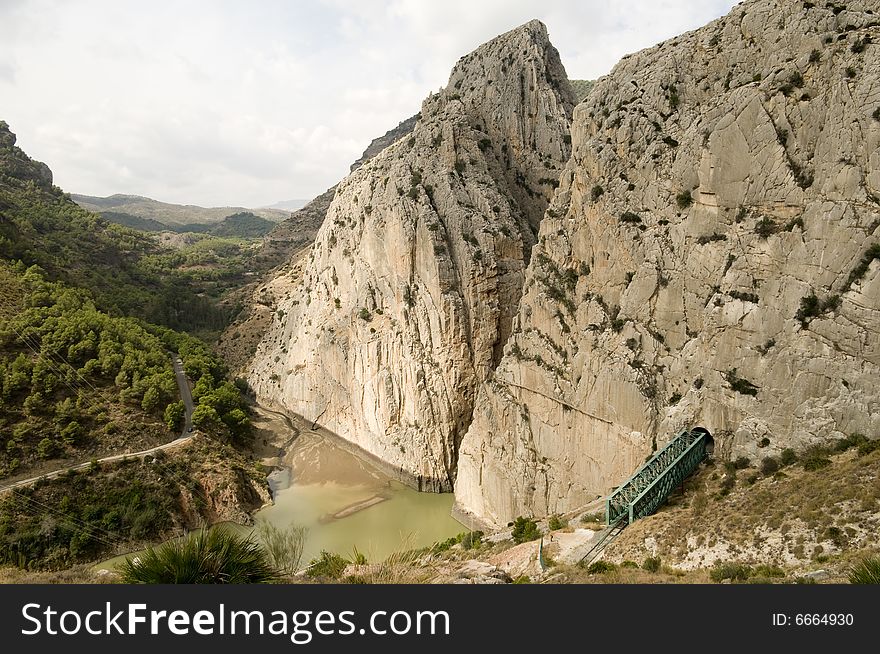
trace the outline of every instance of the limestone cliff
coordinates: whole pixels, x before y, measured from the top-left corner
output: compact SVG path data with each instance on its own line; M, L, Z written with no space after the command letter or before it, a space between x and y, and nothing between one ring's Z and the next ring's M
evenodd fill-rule
M521 514L548 514L582 505L621 482L655 449L682 427L701 424L712 431L721 455L759 458L859 431L875 439L880 431L880 108L880 17L876 2L819 3L757 0L739 4L729 15L699 29L623 59L575 110L572 128L573 153L543 223L527 274L523 298L499 368L479 386L473 421L461 446L456 492L458 508L489 523L502 524Z
M305 269L303 284L280 304L272 326L260 346L249 378L259 397L315 420L389 464L403 478L422 489L449 490L454 483L459 443L470 422L477 385L490 376L501 357L521 295L524 271L543 215L570 152L569 126L574 97L562 65L542 23L533 21L486 44L457 62L446 89L426 99L412 134L382 151L340 183Z

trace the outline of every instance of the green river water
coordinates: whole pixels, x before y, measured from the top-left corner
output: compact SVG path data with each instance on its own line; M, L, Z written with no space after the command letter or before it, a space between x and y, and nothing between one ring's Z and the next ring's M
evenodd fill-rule
M381 561L395 551L427 546L467 530L450 516L453 500L453 494L421 493L391 479L372 464L355 456L329 438L304 430L293 442L279 460L285 467L269 476L275 504L258 511L254 518L258 522L266 520L281 528L295 523L308 529L302 561L304 566L324 549L349 557L356 547L371 562ZM103 562L97 567L111 569L132 553ZM228 523L231 527L246 533L248 528ZM273 429L284 429L277 420Z

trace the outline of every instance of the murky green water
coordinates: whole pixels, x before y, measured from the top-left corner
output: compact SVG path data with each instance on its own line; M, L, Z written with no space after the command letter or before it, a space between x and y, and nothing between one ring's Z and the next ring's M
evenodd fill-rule
M300 436L291 448L287 461L290 467L290 485L286 487L285 474L276 475L272 486L277 486L274 505L264 509L256 515L256 520L267 520L281 528L293 523L304 526L309 530L303 558L304 563L319 554L322 549L346 555L351 554L355 547L371 561L380 561L396 550L426 546L464 531L464 527L450 516L453 500L453 494L421 493L390 479L368 463L364 462L327 439L314 434L307 433Z
M356 547L371 562L379 562L396 551L427 546L467 530L450 516L454 494L421 493L391 479L371 464L358 458L328 438L311 432L304 432L296 438L283 460L286 468L269 476L275 504L256 513L256 522L269 521L281 529L293 523L308 528L302 561L304 566L324 549L349 557ZM101 562L97 568L112 569L128 556L136 556L140 551ZM226 522L227 526L248 534L251 529ZM274 429L284 428L277 422Z

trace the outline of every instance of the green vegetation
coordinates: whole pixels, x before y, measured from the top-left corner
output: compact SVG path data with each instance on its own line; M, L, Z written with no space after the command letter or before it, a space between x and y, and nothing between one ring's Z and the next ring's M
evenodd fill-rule
M604 193L604 188L600 185L594 185L591 190L591 200L595 203ZM877 110L880 111L880 109Z
M779 231L779 227L773 220L766 216L762 216L760 220L756 223L754 231L760 237L765 239Z
M813 292L801 299L800 305L795 317L805 329L813 319L820 316L829 311L833 311L839 307L841 300L839 295L832 295L821 301Z
M243 537L223 527L218 527L211 529L204 529L180 539L169 541L155 548L151 547L136 559L128 559L119 567L124 583L141 584L221 584L267 583L276 580L278 575L264 549L250 537Z
M259 526L259 533L260 541L273 568L280 573L286 575L293 575L299 570L308 529L292 524L286 529L281 529L266 521L262 521Z
M596 561L590 564L587 569L588 574L603 574L617 570L617 566L612 563L601 560L600 561Z
M660 571L661 567L661 559L658 557L647 557L643 562L641 567L644 570L651 573L656 573Z
M745 581L752 575L753 571L751 567L740 563L722 562L717 562L710 572L710 577L713 582L719 583L724 580L737 581Z
M536 523L533 519L520 516L514 522L511 536L516 543L520 543L535 540L541 537L541 533L538 528Z
M714 242L723 241L727 241L727 236L723 234L717 233L712 234L699 236L696 242L700 245L703 245Z
M740 394L752 396L757 396L759 388L749 381L738 376L736 367L725 373L724 377L731 389Z
M557 514L549 516L548 523L548 528L552 531L562 529L568 526L568 521L563 518Z
M642 219L640 215L634 212L628 211L622 213L619 219L621 223L628 224L638 224L642 223Z
M746 302L757 304L759 303L759 297L757 294L749 292L743 292L735 290L728 292L728 294L732 298L740 300Z
M690 191L683 191L678 193L676 197L676 202L679 209L683 210L689 207L693 204L693 200L692 195Z
M863 53L867 45L871 44L872 40L870 35L865 35L856 39L851 46L851 52L855 54L859 54Z
M161 451L144 460L131 459L112 464L93 464L83 471L72 472L0 496L0 563L33 570L66 568L77 562L90 561L112 554L122 547L126 552L141 547L147 542L169 537L175 531L188 526L187 520L208 520L211 511L205 488L197 481L221 472L233 483L264 483L264 474L257 471L234 447L203 437L198 437L184 448L184 456L170 456Z
M777 472L780 468L780 464L775 458L771 457L766 457L762 460L761 467L761 473L766 476L771 476Z
M38 267L10 266L0 261L0 283L14 289L15 298L8 294L0 314L0 430L5 434L0 451L0 478L31 466L38 459L93 450L104 436L122 437L145 444L157 439L167 441L169 434L163 419L167 407L179 399L167 343L156 330L132 318L113 317L98 310L87 292L46 281Z
M851 584L880 584L880 557L873 557L864 559L855 565L849 572L849 580Z
M462 548L466 550L479 549L482 543L482 539L484 532L478 530L459 533L455 536L434 544L431 548L431 553L440 553L445 551L458 544L461 544Z
M322 550L319 556L311 561L308 566L307 571L308 576L315 578L328 578L334 580L340 579L349 561L340 555Z
M4 166L0 156L0 203L5 218L0 225L0 259L23 262L26 266L37 265L43 269L47 278L90 290L98 307L112 314L139 317L177 329L196 330L216 330L224 327L230 316L191 286L191 280L177 269L178 261L167 250L160 248L152 237L138 231L112 224L80 208L58 189L12 176Z
M810 471L815 471L830 465L831 461L828 457L828 452L824 447L816 445L808 448L800 455L800 460L805 470Z
M867 272L871 264L875 259L880 261L880 243L874 243L865 252L856 267L851 271L846 283L843 288L842 292L848 291L854 283L861 280Z

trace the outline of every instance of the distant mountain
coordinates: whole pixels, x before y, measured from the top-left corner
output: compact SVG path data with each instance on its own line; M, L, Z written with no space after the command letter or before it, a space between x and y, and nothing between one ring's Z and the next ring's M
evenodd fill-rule
M595 80L569 80L578 102L582 102L589 94L595 84Z
M168 225L152 219L147 219L137 216L121 212L109 211L103 211L99 214L109 222L132 228L141 231L163 231L171 229Z
M209 226L195 224L182 226L174 231L205 233L215 236L225 237L258 238L264 236L274 229L277 223L259 216L249 211L245 211L227 217L217 225Z
M82 207L88 210L103 214L110 212L117 215L122 214L132 217L155 221L171 228L182 225L219 223L229 216L247 212L276 223L289 218L289 212L270 208L252 209L241 207L223 207L207 208L195 205L180 205L162 202L150 198L134 195L116 194L106 197L98 197L71 193L71 198ZM143 227L127 223L120 223L141 229Z
M308 199L292 199L277 202L264 208L267 209L273 209L287 211L295 211L300 209L310 202Z
M257 215L250 211L244 211L227 216L217 223L190 223L179 225L162 223L156 220L144 218L126 213L114 211L101 211L100 215L109 222L121 225L145 232L166 232L207 234L222 237L255 238L263 237L274 229L278 223Z

